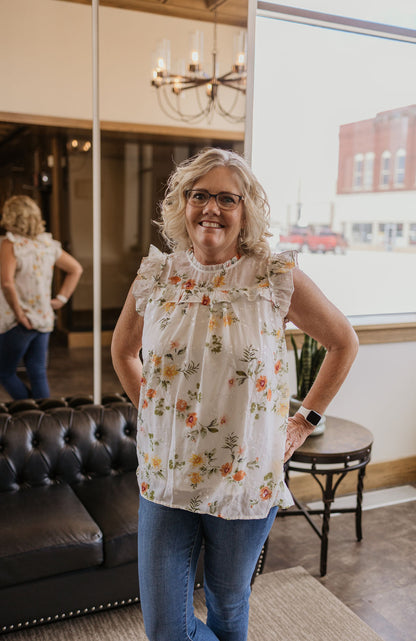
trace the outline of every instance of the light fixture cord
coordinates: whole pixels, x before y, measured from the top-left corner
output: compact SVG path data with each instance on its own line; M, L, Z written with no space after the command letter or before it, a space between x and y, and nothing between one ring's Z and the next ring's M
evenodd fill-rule
M213 45L213 64L212 77L214 81L216 80L217 76L216 64L217 56L217 14L215 10L214 15L214 24Z

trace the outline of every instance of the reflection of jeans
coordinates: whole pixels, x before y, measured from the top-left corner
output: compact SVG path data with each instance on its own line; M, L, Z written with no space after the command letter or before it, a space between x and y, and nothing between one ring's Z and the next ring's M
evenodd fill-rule
M139 511L138 546L140 597L146 633L150 641L245 641L247 637L250 584L258 557L276 516L277 507L272 508L267 518L246 520L227 520L214 516L189 512L156 504L141 497ZM193 615L193 595L196 567L202 541L204 539L204 584L208 615L206 625Z
M22 399L31 396L36 399L41 398L46 398L50 395L46 369L47 361L47 353L50 333L43 333L36 330L29 330L20 324L0 335L0 382L13 399ZM31 394L16 372L17 368L22 358L24 363L31 386Z

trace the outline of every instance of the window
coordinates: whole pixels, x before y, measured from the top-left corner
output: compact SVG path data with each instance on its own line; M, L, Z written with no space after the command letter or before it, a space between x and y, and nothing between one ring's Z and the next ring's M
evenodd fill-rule
M363 172L364 158L363 154L360 153L355 155L354 160L354 169L353 186L356 188L362 188L363 184Z
M364 243L370 244L372 241L372 223L353 223L352 228L352 236L354 243L358 245L361 243L366 244Z
M396 154L395 177L395 185L403 188L405 181L405 173L406 155L406 151L403 149L399 149Z
M391 251L397 247L403 246L402 240L403 238L403 224L398 223L394 222L388 223L382 223L378 225L379 231L380 239L384 244L386 250Z
M388 187L390 179L390 165L391 153L388 151L384 151L381 158L380 182L380 187Z
M374 152L369 152L365 154L364 163L364 188L368 190L372 189L373 185L374 160L374 156L375 156Z
M270 200L273 237L272 246L278 250L292 247L300 250L299 263L330 299L348 316L411 314L416 313L416 289L410 291L402 274L414 272L416 253L416 188L412 166L411 180L406 178L404 149L411 158L416 157L416 102L413 85L408 80L413 76L416 63L416 31L406 30L406 37L393 28L389 35L361 30L359 21L338 27L334 20L327 24L321 14L314 22L295 8L276 6L276 14L268 7L263 12L260 2L256 20L252 145L252 165ZM316 230L325 228L327 239L342 239L344 245L315 243ZM306 231L307 242L301 242L293 231L297 225Z

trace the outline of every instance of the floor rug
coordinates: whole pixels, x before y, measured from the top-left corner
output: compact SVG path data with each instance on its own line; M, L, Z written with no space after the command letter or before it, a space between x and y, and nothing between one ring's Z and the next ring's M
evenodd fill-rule
M317 580L301 567L294 568L263 574L256 579L252 592L250 622L248 641L383 641L374 631ZM66 641L146 641L140 609L138 604L13 633L0 637L4 641ZM203 590L195 592L195 608L198 615L203 619L205 611Z

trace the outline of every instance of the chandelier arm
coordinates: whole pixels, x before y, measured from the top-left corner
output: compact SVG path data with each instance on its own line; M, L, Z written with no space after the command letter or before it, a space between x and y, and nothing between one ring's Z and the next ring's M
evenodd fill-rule
M233 115L232 112L236 105L239 98L239 94L236 94L233 102L229 110L226 110L222 105L218 94L217 99L215 107L217 112L223 117L230 122L235 123L242 122L245 118L245 114L239 115Z
M226 82L227 83L221 83L221 86L225 88L232 89L236 91L241 93L246 94L246 90L245 88L236 86L230 83Z
M218 76L218 81L222 82L230 76L234 75L234 79L237 80L245 79L246 75L247 74L237 74L232 70L231 70L226 73L219 77Z
M239 99L239 95L237 94L235 94L234 99L229 110L227 110L227 113L231 112L236 106ZM217 103L220 109L225 112L226 111L223 107L220 100L219 95L218 98Z
M189 89L197 89L199 88L207 85L210 84L211 80L212 79L207 79L207 80L196 85L192 85L181 87L179 90L179 92L188 90Z
M197 89L196 95L196 99L201 110L202 112L203 110L207 117L211 114L213 109L215 109L214 101L213 100L210 96L206 96L206 106L204 107L201 101L201 96L199 91Z
M167 91L164 91L164 98L169 108L169 110L166 109L161 99L162 94L158 92L158 97L159 105L164 114L173 119L177 121L185 122L190 123L196 123L203 120L207 116L209 115L210 109L209 105L201 112L194 114L184 114L181 110L179 106L175 106L170 99ZM179 102L179 96L177 96L177 102Z
M159 85L155 84L157 89L161 87L168 86L173 86L178 84L182 84L186 85L186 88L196 88L205 85L209 83L214 79L210 78L195 78L183 76L172 75L165 77Z

